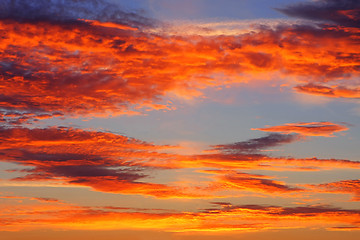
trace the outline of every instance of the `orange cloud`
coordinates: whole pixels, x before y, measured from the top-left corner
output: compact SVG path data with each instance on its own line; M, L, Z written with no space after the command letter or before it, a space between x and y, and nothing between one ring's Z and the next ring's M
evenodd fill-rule
M101 206L79 206L67 204L45 203L36 204L22 203L16 203L16 205L7 205L7 211L0 213L0 229L4 231L12 231L42 229L58 229L67 230L71 229L84 230L146 229L159 230L171 232L188 232L201 231L212 232L235 231L259 231L275 229L300 228L309 227L335 229L339 227L359 227L358 219L360 211L352 209L344 209L327 206L286 207L263 205L233 205L229 203L215 202L219 207L205 209L194 212L171 211L162 209L144 209L123 207Z
M107 132L88 131L70 128L27 128L17 127L15 128L0 128L1 154L1 160L19 164L25 168L18 170L11 170L21 175L11 181L23 181L36 182L47 181L89 187L97 191L125 194L134 194L164 198L207 198L224 197L230 191L242 192L247 191L265 194L293 192L301 191L298 187L289 186L285 183L271 179L267 176L257 175L233 171L240 170L302 171L329 170L339 168L360 168L360 162L336 159L300 159L273 157L256 152L263 148L285 144L298 139L296 136L279 134L231 144L214 146L215 153L192 155L186 155L163 153L174 146L158 145ZM190 186L180 181L157 183L153 183L145 179L151 176L154 171L169 170L174 168L195 171L206 168L217 169L206 173L216 174L208 180L196 183Z
M309 18L309 12L313 19L331 21L331 24L273 24L254 27L240 33L225 35L193 35L168 32L164 29L154 28L156 21L134 14L125 12L102 1L60 1L57 8L52 8L53 1L6 1L0 10L0 123L0 160L19 164L23 168L17 171L21 176L10 181L52 181L70 185L85 186L97 191L125 194L135 194L160 198L208 198L227 197L225 191L250 192L280 196L309 191L263 175L240 172L248 170L295 171L309 171L347 168L360 169L360 162L338 159L275 157L263 153L266 149L301 140L303 136L331 136L335 133L348 130L345 125L328 122L296 123L256 129L280 133L241 142L211 146L209 153L191 155L171 154L164 152L174 146L154 144L112 133L58 127L41 129L20 127L42 119L72 116L105 116L123 114L137 114L149 110L171 110L175 108L168 99L174 96L189 99L203 96L205 89L241 83L250 84L262 75L270 76L274 73L290 77L287 84L299 92L330 97L359 98L358 78L360 73L358 9L340 9L336 1L326 0L326 15L315 5L298 5L281 10L287 14ZM304 207L257 205L233 205L229 203L215 203L219 207L190 212L144 209L135 209L109 206L95 207L74 206L52 198L3 196L1 200L0 230L39 229L149 229L175 232L190 231L253 231L271 229L304 227L338 229L359 229L359 210L317 205ZM197 182L191 188L179 182L150 183L153 171L175 168L211 174L209 181ZM345 180L339 182L305 186L318 192L349 193L356 195L353 200L359 200L358 180Z
M160 146L119 135L104 132L86 131L77 129L65 128L30 129L22 128L1 128L0 132L2 160L14 162L32 168L20 170L24 175L13 180L20 181L56 181L65 182L69 184L87 186L99 191L127 194L136 194L147 195L162 198L193 198L206 197L206 195L178 186L169 186L165 184L157 184L138 181L149 175L154 166L146 162L151 162L153 158L167 160L175 156L159 152L172 146Z
M352 201L360 201L360 180L345 180L341 181L335 182L315 185L309 185L309 187L322 192L333 193L341 193L350 194L354 195L352 199Z
M213 170L204 171L202 172L217 174L216 181L210 184L210 188L213 190L235 190L255 192L271 194L278 194L295 192L302 191L302 189L296 187L292 187L287 185L283 182L273 180L269 179L270 177L262 175L250 174L235 171Z
M330 97L337 98L360 98L360 88L349 88L345 86L334 86L336 87L329 86L325 86L317 84L310 83L310 84L295 87L295 89L299 91L300 92L315 95Z
M68 23L70 16L64 16L65 20L53 19L50 13L36 17L36 10L29 17L27 11L10 11L10 16L0 19L2 40L0 46L0 88L2 92L0 99L1 115L20 114L16 119L2 118L13 124L39 119L43 116L51 117L69 115L75 116L133 114L146 110L157 109L170 110L174 108L166 99L175 95L182 98L202 97L204 88L235 84L241 82L251 84L256 74L280 73L297 77L295 81L288 84L293 86L307 82L296 90L313 94L357 98L359 89L349 87L356 85L355 79L359 74L359 43L356 30L342 26L315 26L281 25L269 27L256 27L243 34L225 36L177 35L171 34L151 28L151 24L145 28L146 19L136 15L132 17L123 12L119 21L88 19L71 19L71 24ZM317 87L326 82L336 86L338 81L342 82L342 87L328 89ZM132 20L126 21L126 17Z
M262 225L262 227L257 226L258 230L263 229L285 228L318 227L334 227L340 225L347 224L348 226L357 227L358 223L357 219L360 213L358 210L348 210L339 208L335 208L327 206L316 206L294 207L265 206L263 205L233 205L229 203L213 203L222 207L220 208L211 208L204 210L205 215L207 214L217 220L217 222L223 223L230 219L232 224L248 222Z
M287 123L283 125L277 126L271 126L263 128L254 128L251 130L258 130L268 132L279 132L285 134L293 133L297 133L302 135L313 136L318 136L333 137L335 132L346 131L349 129L344 125L336 123L328 122L313 122L305 123L299 122L301 123Z
M57 199L53 198L49 198L35 197L31 197L15 196L0 196L1 199L15 199L26 200L24 199L28 200L32 200L42 202L61 203L61 201Z
M170 166L187 167L203 167L203 166L215 168L228 169L246 169L250 170L253 169L277 171L313 171L337 169L353 168L356 169L360 168L360 162L341 159L322 159L314 157L312 158L302 158L280 157L271 157L266 155L256 154L204 154L202 155L196 155L192 157L182 158L177 164L170 162ZM151 164L158 165L155 162ZM158 166L162 166L160 162Z
M270 127L256 130L269 131L276 131L283 132L282 134L276 133L272 133L266 136L247 140L245 141L228 144L215 145L210 149L208 154L200 154L189 156L179 156L165 163L164 168L167 164L172 167L184 168L185 167L191 168L198 167L208 167L224 169L260 169L276 171L314 171L323 169L348 168L359 168L359 162L340 159L319 159L315 157L311 158L298 159L289 157L275 157L271 156L271 152L264 153L264 149L291 143L305 138L300 134L283 134L296 132L309 135L323 135L330 136L334 132L348 129L344 126L327 122L321 122L319 123L306 123L288 124L281 126ZM155 165L161 166L161 162L151 162Z

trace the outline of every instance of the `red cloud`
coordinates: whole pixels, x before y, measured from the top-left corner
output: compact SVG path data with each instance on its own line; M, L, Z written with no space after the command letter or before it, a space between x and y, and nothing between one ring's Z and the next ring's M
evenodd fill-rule
M251 169L255 168L274 169L284 169L283 162L293 160L274 159L261 155L254 154L244 155L218 154L187 156L161 153L160 151L172 147L166 145L160 146L112 133L89 131L67 128L28 129L24 128L3 128L0 132L0 138L3 142L1 149L4 161L15 162L32 168L19 171L27 175L13 179L17 181L59 181L74 185L88 186L98 191L128 194L150 195L159 198L201 198L216 197L219 190L229 189L228 185L234 185L233 190L260 192L269 192L274 191L281 192L297 190L278 182L244 174L240 176L228 174L219 178L214 182L204 183L210 186L185 187L173 185L148 183L140 180L149 175L152 168L175 168L210 167ZM291 164L291 168L301 168L305 165L315 166L324 165L327 161L299 160ZM344 167L348 165L356 167L355 163L337 161L333 161ZM331 166L336 166L331 161ZM239 184L243 181L243 185Z
M278 157L272 157L267 155L257 154L204 154L202 155L196 155L189 157L184 156L176 162L170 161L169 166L182 168L181 167L193 168L206 166L207 167L225 169L241 169L248 170L255 169L260 170L283 171L315 171L324 170L352 168L356 169L360 168L360 162L340 159L320 159L315 157L311 158L304 158ZM167 166L167 164L162 165L160 162L153 162L153 166Z
M280 135L255 139L234 144L218 145L215 153L194 155L184 155L164 153L162 151L173 147L165 145L156 145L120 135L105 132L87 131L69 128L57 128L31 129L16 127L18 128L0 128L1 154L2 161L17 163L30 168L19 170L23 175L12 180L15 181L54 181L74 185L86 186L98 191L126 194L136 194L152 196L158 198L204 198L224 196L220 191L249 191L269 194L274 192L281 193L301 191L296 187L288 186L282 182L272 180L265 176L216 170L217 175L212 180L198 183L193 186L188 186L180 182L170 183L153 183L143 180L156 170L177 168L181 169L202 168L257 170L264 170L281 171L285 170L296 171L303 171L340 168L360 168L360 163L348 160L330 159L298 159L275 157L257 153L256 150L270 146L288 143L296 138ZM231 150L234 145L236 150Z
M332 137L335 132L346 131L349 129L344 125L330 122L315 122L303 123L299 122L301 123L288 123L283 125L261 128L255 128L251 130L257 130L269 132L279 132L285 134L293 133L297 133L302 135L313 136L319 136Z
M359 47L357 33L354 29L306 26L283 25L272 28L262 27L248 33L231 36L184 36L146 30L121 23L92 20L72 20L71 24L65 21L55 21L48 16L41 19L17 21L16 15L0 20L2 39L0 46L0 85L2 92L0 99L1 115L20 114L17 121L2 117L5 122L20 123L28 118L37 119L41 116L92 115L138 114L141 109L158 109L169 110L174 108L171 103L163 100L170 96L189 98L201 96L204 88L251 81L245 76L261 73L279 72L289 75L309 78L308 83L314 86L328 82L334 85L340 78L344 85L331 90L329 96L358 97L358 90L348 86L354 85L354 77L359 76ZM325 89L309 91L309 84L295 89L309 93L318 94ZM297 81L289 85L298 85Z
M13 179L19 181L60 181L76 185L89 186L96 190L101 191L128 194L135 194L148 195L160 198L191 198L206 197L207 195L197 193L190 189L162 184L156 184L138 181L147 176L153 167L150 163L153 158L166 160L174 157L173 155L158 152L163 149L171 148L171 146L159 146L123 136L104 132L94 132L68 128L29 129L23 128L1 128L0 133L2 160L14 162L31 168L20 171L27 175Z
M112 192L127 194L138 194L154 196L159 198L180 197L204 197L197 193L189 193L181 187L174 187L163 184L155 184L138 181L147 176L153 159L161 159L165 162L173 158L173 155L156 152L171 146L158 146L123 136L110 133L85 131L76 129L60 128L37 129L15 128L1 128L0 134L2 161L9 161L32 167L21 171L27 175L17 178L18 181L61 181L77 185L88 186L99 191Z

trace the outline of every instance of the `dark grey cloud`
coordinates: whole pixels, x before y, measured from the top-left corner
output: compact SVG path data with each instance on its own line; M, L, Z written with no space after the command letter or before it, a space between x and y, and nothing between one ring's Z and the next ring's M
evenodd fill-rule
M104 166L82 165L80 166L77 165L73 166L53 166L48 169L48 172L50 172L56 176L64 176L68 178L74 178L77 180L71 180L74 181L84 178L91 177L114 177L114 180L120 180L133 181L137 180L146 176L145 174L137 173L134 171L118 168L114 166Z
M356 209L344 209L339 207L335 207L327 205L310 206L292 207L286 207L271 205L256 205L258 204L240 205L222 204L222 202L211 202L215 205L220 207L214 208L204 209L203 211L207 213L214 213L214 214L226 212L230 212L240 210L247 210L245 209L254 210L258 210L265 213L266 215L273 216L295 216L310 217L317 216L321 214L335 214L333 215L342 214L352 214L355 216L360 216L360 211ZM276 209L276 211L273 210Z
M360 27L360 1L356 0L322 0L318 1L310 1L303 3L299 3L282 8L278 8L277 10L289 16L296 17L313 20L327 21L344 26L353 27Z
M272 147L278 146L296 141L300 139L299 135L293 134L287 134L289 135L282 134L272 133L267 136L253 139L250 139L246 141L233 143L232 144L218 145L212 146L215 148L214 149L223 151L225 153L250 153L254 152L271 147Z
M127 12L123 10L117 5L104 0L2 0L0 4L0 19L10 19L22 21L45 21L68 22L75 21L78 19L85 19L98 20L104 22L113 22L138 27L152 26L156 21L145 16L145 12Z
M18 171L26 174L13 180L48 180L60 178L66 178L69 182L78 183L87 182L86 178L109 179L113 181L125 181L132 182L148 176L142 172L145 168L133 166L129 166L109 160L106 160L103 156L88 154L64 153L57 153L35 152L20 149L5 149L0 152L0 156L9 159L13 158L13 162L32 167Z

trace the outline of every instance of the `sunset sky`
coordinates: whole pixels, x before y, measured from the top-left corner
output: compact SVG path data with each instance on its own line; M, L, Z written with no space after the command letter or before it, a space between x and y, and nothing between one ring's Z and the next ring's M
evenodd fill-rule
M360 1L354 0L47 0L1 0L0 9L0 240L77 240L82 239L163 240L254 240L284 239L301 240L360 239Z

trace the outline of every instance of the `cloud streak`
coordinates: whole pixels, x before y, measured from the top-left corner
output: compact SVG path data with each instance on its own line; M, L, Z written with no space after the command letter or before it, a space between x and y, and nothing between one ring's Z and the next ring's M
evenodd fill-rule
M76 186L85 186L97 191L124 194L133 194L163 198L213 198L227 196L230 191L243 192L251 192L265 194L277 194L301 192L305 190L297 186L289 186L284 182L275 180L270 176L246 173L245 171L259 170L280 171L314 171L353 168L360 169L360 162L336 159L319 159L315 158L301 159L286 157L273 157L259 152L266 148L286 144L301 139L295 135L288 135L276 134L228 145L215 145L210 153L193 155L172 154L164 152L175 147L168 145L157 145L109 132L89 131L71 128L29 128L16 127L12 128L0 128L0 156L2 161L16 163L23 168L11 171L21 175L11 180L19 182L51 182ZM163 170L175 171L175 169L184 169L201 172L207 174L206 180L188 186L180 181L156 183L150 181L154 174ZM203 170L209 168L215 170Z
M296 90L302 93L303 93L322 96L333 98L352 98L356 99L360 98L360 89L358 88L351 88L344 86L327 86L316 84L309 83L311 84L309 84L304 85L295 87Z
M345 180L336 182L326 183L315 185L308 185L312 188L316 190L319 190L323 192L332 193L338 193L349 194L353 195L352 201L360 201L360 180L356 179L357 180Z
M24 176L15 178L14 181L59 181L74 185L88 186L98 191L128 194L135 194L148 195L160 198L169 198L173 197L182 198L203 197L203 195L188 191L179 187L145 182L140 180L148 176L152 168L147 162L151 162L153 158L170 159L174 156L160 152L164 149L171 148L171 146L159 146L112 133L89 131L67 128L28 129L24 128L1 128L0 132L1 150L0 155L2 160L17 163L31 168L19 170Z
M285 207L270 205L234 205L223 202L214 202L215 208L209 208L194 212L170 211L163 209L145 209L108 206L80 206L50 202L44 202L37 204L31 204L22 202L10 207L0 215L0 230L32 230L51 227L52 229L73 230L115 230L124 229L141 230L148 229L172 232L190 232L203 231L210 232L237 231L260 231L272 229L280 229L309 227L330 228L334 229L343 227L352 228L358 228L359 211L354 209L345 209L328 206Z
M216 174L218 175L215 177L216 181L209 185L212 190L236 190L254 192L258 193L275 194L290 194L290 193L302 191L301 188L289 186L282 182L269 179L270 177L262 175L250 174L228 170L227 171L223 170L213 171L209 170L208 171L204 171L205 173Z
M247 153L256 152L260 150L285 144L297 141L299 141L300 137L296 135L285 135L273 133L272 133L267 136L259 138L253 139L251 139L247 141L224 145L217 145L213 146L213 150L218 150L227 153L238 153L236 152L243 153ZM274 132L276 131L271 131Z
M283 125L277 126L271 126L263 128L254 128L251 130L258 130L268 132L279 132L283 134L286 134L295 133L307 136L316 136L333 137L335 132L347 131L348 127L344 124L335 123L329 122L313 122L305 123L301 122L299 123L287 123Z

